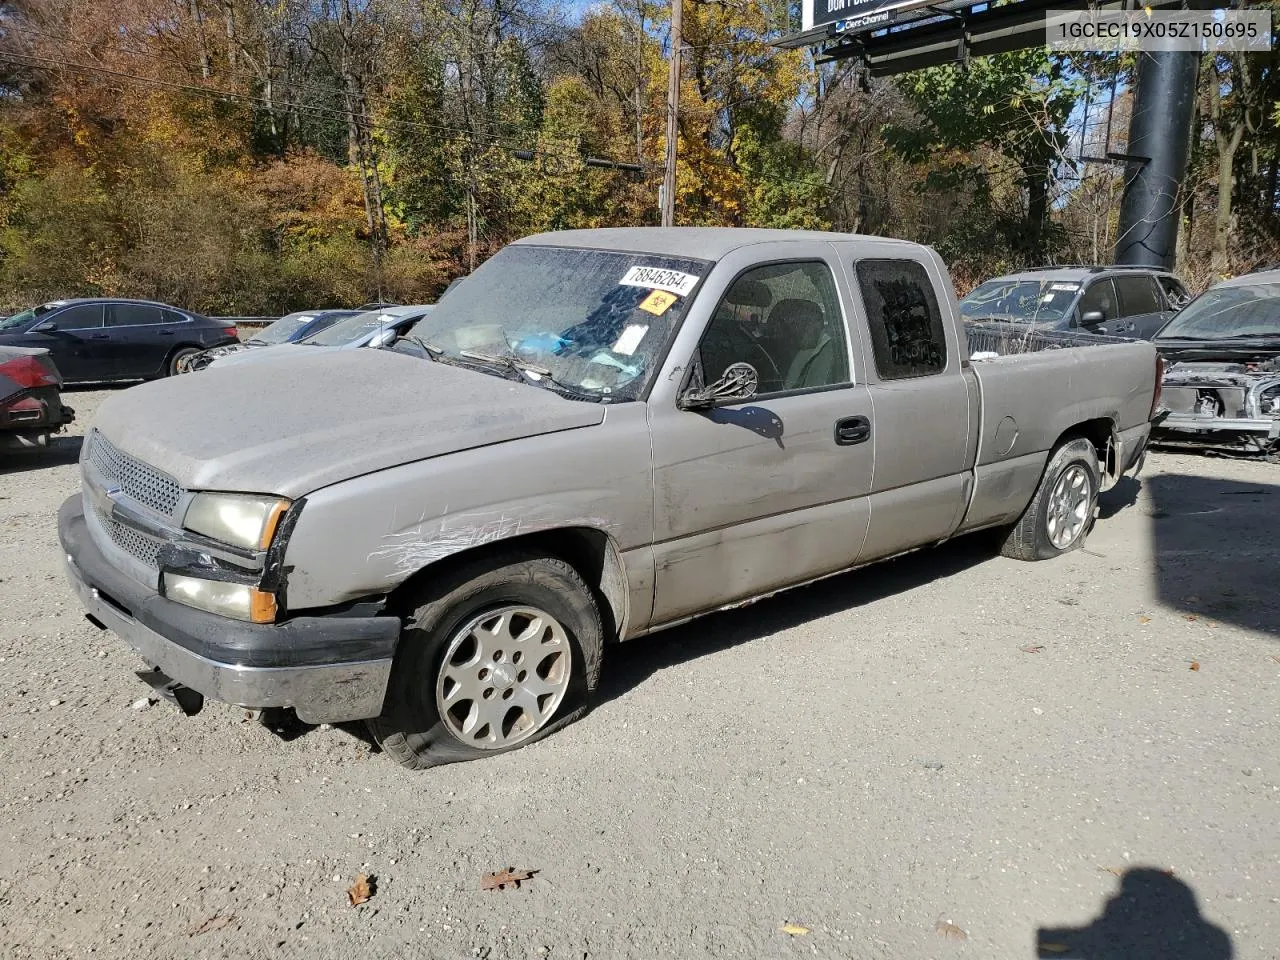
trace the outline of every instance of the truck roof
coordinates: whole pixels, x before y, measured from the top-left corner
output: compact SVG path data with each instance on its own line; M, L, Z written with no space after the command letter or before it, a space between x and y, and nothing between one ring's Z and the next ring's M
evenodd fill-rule
M720 227L626 227L560 231L537 234L520 239L515 243L601 249L713 260L717 260L734 250L750 245L782 241L863 242L881 248L888 246L919 248L919 244L878 236L818 231Z

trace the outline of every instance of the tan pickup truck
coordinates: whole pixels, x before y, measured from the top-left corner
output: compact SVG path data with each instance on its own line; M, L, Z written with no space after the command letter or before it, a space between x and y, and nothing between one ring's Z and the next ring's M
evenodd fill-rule
M962 325L945 265L930 248L878 237L762 230L638 228L539 234L506 247L450 293L393 348L290 356L138 386L106 401L83 447L83 492L64 503L58 523L71 581L94 623L114 631L154 669L150 677L193 713L207 696L252 708L292 708L308 722L366 720L388 755L413 768L519 748L583 713L591 701L609 645L976 529L1002 528L1007 555L1039 561L1080 546L1094 521L1097 493L1141 461L1158 384L1158 361L1150 343L1092 341Z

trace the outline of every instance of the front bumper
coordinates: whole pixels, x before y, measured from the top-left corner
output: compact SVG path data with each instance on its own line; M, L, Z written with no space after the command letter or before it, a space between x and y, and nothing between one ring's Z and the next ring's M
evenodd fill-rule
M377 717L381 712L400 629L400 620L387 616L301 616L276 624L253 624L225 618L170 601L112 566L88 534L79 493L65 501L58 514L59 538L64 552L68 576L92 623L116 633L150 665L203 696L250 708L292 707L305 723L338 722Z

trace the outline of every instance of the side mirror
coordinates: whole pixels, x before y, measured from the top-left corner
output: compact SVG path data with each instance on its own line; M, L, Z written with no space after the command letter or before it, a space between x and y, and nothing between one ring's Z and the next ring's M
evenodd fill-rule
M1080 320L1080 325L1085 327L1096 326L1106 321L1106 316L1104 312L1100 310L1091 310L1082 314Z
M382 348L394 342L398 335L394 329L388 329L378 334L375 338L370 341L369 346L373 348Z
M755 396L758 390L758 372L752 365L744 362L739 362L729 365L718 380L706 387L691 387L680 398L677 405L681 410L692 410L707 409L726 402L736 402L748 400Z
M54 321L50 320L42 322L31 328L31 332L56 332L58 329L58 324Z

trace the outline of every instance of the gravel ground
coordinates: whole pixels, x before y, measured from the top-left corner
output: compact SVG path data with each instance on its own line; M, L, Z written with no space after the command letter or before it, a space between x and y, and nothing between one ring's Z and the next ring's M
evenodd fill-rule
M881 958L1274 958L1280 955L1280 742L1274 721L1280 677L1276 581L1280 468L1262 463L1154 453L1140 481L1112 490L1086 550L1039 565L994 558L986 540L957 542L634 643L606 657L603 703L582 722L523 752L409 775L349 730L320 727L288 740L220 703L187 720L166 703L133 708L149 690L132 675L142 664L113 636L88 625L62 579L53 517L59 502L77 489L74 436L42 456L0 461L0 952L5 958L118 957L495 958L818 957ZM517 891L481 892L480 876L507 865L539 871ZM373 899L352 908L345 892L360 871L377 877ZM70 392L82 428L107 393Z

